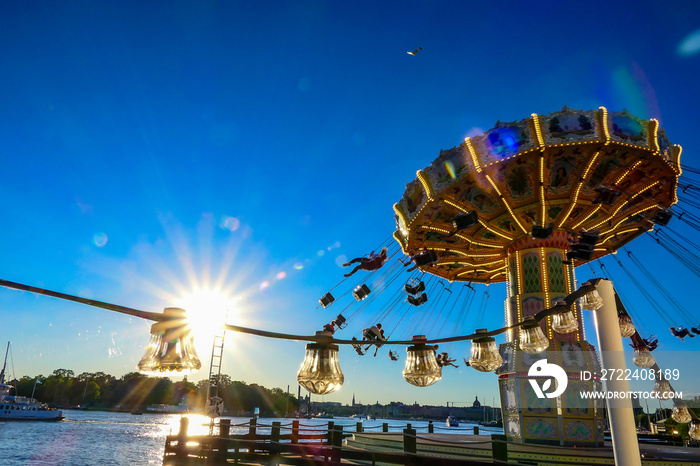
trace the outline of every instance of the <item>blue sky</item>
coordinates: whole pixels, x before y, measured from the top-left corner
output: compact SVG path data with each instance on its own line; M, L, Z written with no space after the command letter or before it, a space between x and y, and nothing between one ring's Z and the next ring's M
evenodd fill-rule
M490 129L497 121L512 121L569 108L627 110L640 117L659 119L672 142L683 146L683 163L697 167L700 54L700 6L690 2L637 2L631 7L611 2L559 3L553 8L526 2L428 2L31 2L11 2L0 6L0 198L2 278L151 311L174 305L194 289L224 288L235 302L236 324L308 335L337 314L317 309L317 298L342 280L344 259L365 254L388 239L395 229L392 207L417 171L472 132ZM16 375L48 373L61 366L78 372L102 370L118 376L134 369L148 339L148 322L53 299L0 289L1 339L12 341ZM496 377L460 368L429 389L416 389L403 382L400 365L382 357L358 357L348 347L340 351L347 384L330 401L397 401L440 404L496 396ZM228 337L223 370L236 379L272 386L294 385L304 345L245 336ZM631 247L687 307L692 308L697 279L654 243L642 238ZM618 286L633 299L632 311L651 329L667 327L619 273ZM493 284L482 326L501 327L505 287ZM697 351L699 343L673 341L666 330L656 331L668 351ZM208 365L209 342L197 342L204 365ZM468 353L468 344L449 348L456 357ZM580 281L592 277L588 267L578 271ZM420 46L424 48L415 58L405 53ZM470 316L464 326L471 331L477 323Z

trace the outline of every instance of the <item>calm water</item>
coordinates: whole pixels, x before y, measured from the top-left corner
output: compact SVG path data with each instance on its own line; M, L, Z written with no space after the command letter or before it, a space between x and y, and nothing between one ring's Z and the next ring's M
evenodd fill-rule
M178 433L180 416L148 414L137 416L127 413L89 412L69 410L64 410L65 420L58 422L0 422L0 465L128 465L162 464L165 435ZM382 423L388 423L391 431L400 432L405 426L405 421L379 420L373 421L363 420L363 428L369 432L380 432ZM189 433L193 435L209 434L208 418L191 414ZM468 434L472 433L473 424L463 424L458 428L446 428L444 422L435 422L435 432ZM272 421L280 421L283 427L282 433L290 433L283 428L290 425L292 420L260 418L258 433L269 433ZM231 418L231 433L247 433L248 418ZM302 426L313 428L326 427L328 420L320 419L300 420ZM355 431L356 420L337 418L332 420L337 425L343 425L345 431ZM409 421L418 432L427 432L427 421ZM499 429L482 429L482 433L503 431Z

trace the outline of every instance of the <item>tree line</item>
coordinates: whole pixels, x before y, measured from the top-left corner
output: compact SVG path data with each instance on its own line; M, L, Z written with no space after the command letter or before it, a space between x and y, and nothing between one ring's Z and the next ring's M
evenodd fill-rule
M153 377L134 372L128 373L119 378L102 372L84 372L75 376L74 370L56 369L47 378L42 375L34 377L27 376L11 381L17 395L31 397L55 407L69 408L76 407L99 410L123 410L127 411L144 410L149 405L156 404L177 405L181 403L187 404L192 410L205 409L208 395L208 381L204 380L194 383L187 380L172 382L168 377ZM270 389L256 384L247 384L241 381L232 381L229 375L222 374L212 381L213 387L218 383L218 396L223 399L226 412L232 415L245 415L260 407L261 416L284 416L286 412L292 413L298 409L299 405L297 398L279 388Z

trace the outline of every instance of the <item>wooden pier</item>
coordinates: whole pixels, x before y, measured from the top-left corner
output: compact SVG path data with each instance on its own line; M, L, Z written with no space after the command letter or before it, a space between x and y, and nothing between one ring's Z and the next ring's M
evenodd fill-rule
M163 464L170 466L216 464L262 465L339 465L343 464L386 465L418 465L457 466L505 464L510 465L534 465L615 464L610 444L600 448L574 448L506 442L504 435L470 435L447 433L435 433L430 423L427 433L418 433L409 424L400 432L388 432L388 425L383 423L382 432L364 432L362 423L357 423L353 433L330 421L327 427L301 425L298 420L283 426L281 422L273 422L271 426L259 426L254 419L244 425L234 426L247 428L247 433L230 435L230 419L220 419L218 435L187 436L188 418L182 417L179 434L166 436ZM700 466L700 449L640 443L643 466ZM270 427L270 434L260 435L257 427ZM473 431L478 434L478 427Z

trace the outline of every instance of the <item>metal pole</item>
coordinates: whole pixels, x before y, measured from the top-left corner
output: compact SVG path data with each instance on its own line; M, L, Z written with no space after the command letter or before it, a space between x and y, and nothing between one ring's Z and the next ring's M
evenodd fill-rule
M608 373L625 374L626 366L615 298L615 294L611 280L600 280L597 285L597 290L603 301L603 306L598 310L594 312L594 321L600 352L602 366ZM622 398L606 397L607 410L610 427L615 464L627 466L641 466L641 459L635 425L632 403L629 397ZM603 381L605 392L611 392L629 394L629 380L619 380L613 376Z

